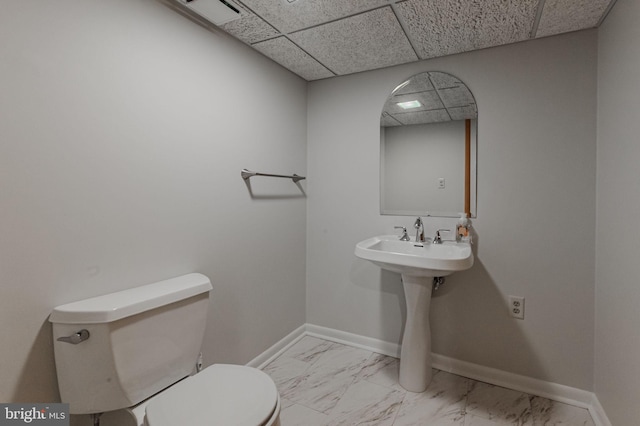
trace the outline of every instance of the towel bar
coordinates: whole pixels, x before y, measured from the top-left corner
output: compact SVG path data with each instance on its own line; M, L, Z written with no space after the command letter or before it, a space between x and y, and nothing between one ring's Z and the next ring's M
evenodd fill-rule
M250 178L254 176L264 176L269 177L286 178L290 178L295 183L300 181L306 179L306 177L297 175L298 174L289 175L269 174L250 171L246 169L242 169L241 174L242 178L246 181Z

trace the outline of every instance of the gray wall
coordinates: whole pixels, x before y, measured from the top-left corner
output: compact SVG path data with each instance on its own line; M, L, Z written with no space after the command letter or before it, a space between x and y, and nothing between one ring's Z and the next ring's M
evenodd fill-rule
M640 234L636 217L640 211L640 174L638 170L640 155L638 110L640 65L640 25L640 3L636 0L618 0L599 32L598 87L598 128L596 270L596 328L595 391L613 425L636 425L640 416L640 408L637 399L640 394L640 329L640 265L638 261Z
M209 275L214 287L204 349L206 362L247 362L305 322L305 239L306 201L291 181L256 181L255 194L266 198L251 199L239 171L245 167L265 172L306 173L306 83L237 41L208 32L154 0L125 0L49 1L24 0L4 3L0 17L0 194L0 401L53 401L58 399L48 316L53 306L196 271Z
M434 351L454 358L591 391L593 384L595 177L596 147L596 31L587 31L310 83L308 94L308 164L309 186L307 237L307 322L398 343L404 318L403 295L399 275L385 272L353 255L355 243L370 236L393 233L393 225L411 226L415 218L379 216L379 117L384 101L395 86L417 72L438 70L454 74L467 84L478 102L478 218L474 219L476 262L472 269L451 276L432 302L431 319ZM526 298L526 318L523 322L508 317L505 297L517 294ZM426 219L427 234L432 235L437 228L455 226L455 219Z

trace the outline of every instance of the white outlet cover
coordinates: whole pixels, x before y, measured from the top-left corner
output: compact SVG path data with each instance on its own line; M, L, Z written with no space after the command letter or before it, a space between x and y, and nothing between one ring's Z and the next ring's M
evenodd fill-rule
M518 319L524 319L525 309L525 298L520 296L509 296L509 305L508 303L510 317L511 316Z

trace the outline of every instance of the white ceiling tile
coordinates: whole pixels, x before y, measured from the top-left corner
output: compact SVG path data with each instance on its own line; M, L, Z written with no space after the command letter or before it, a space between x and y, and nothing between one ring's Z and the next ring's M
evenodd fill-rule
M429 78L429 73L422 73L412 77L398 86L393 93L395 95L425 91L430 90L435 90Z
M287 33L343 18L351 15L382 6L388 3L386 0L299 0L291 3L286 0L242 0L243 3L283 33Z
M447 109L452 120L456 120L471 119L477 118L477 108L475 104L462 107L455 107Z
M431 123L435 122L450 121L450 117L446 110L442 109L443 110L421 111L398 114L394 114L393 117L405 125L410 125Z
M441 89L463 86L466 85L457 78L450 74L441 72L429 72L427 75L430 79L432 83L436 88Z
M262 53L308 81L320 79L334 76L334 74L314 59L285 37L283 36L277 38L257 43L252 46Z
M583 29L595 27L606 10L611 0L546 0L538 27L536 37L548 36Z
M475 100L472 94L466 86L465 84L461 86L444 89L439 89L438 92L446 108L455 107L466 106L470 105L475 104Z
M381 121L380 125L383 127L390 127L399 126L402 124L396 120L390 115L386 113L383 112L383 113L381 117Z
M424 59L525 40L529 38L537 10L538 0L409 0L397 3L396 8L420 57Z
M224 31L249 44L251 44L271 38L275 37L279 34L276 30L259 17L252 13L248 13L239 19L226 23L221 26Z
M394 89L393 95L388 98L383 107L382 117L389 116L404 124L417 124L467 119L477 117L477 108L474 97L466 84L451 74L435 71L416 74ZM407 102L417 100L423 104L418 108L404 109L397 104L401 102ZM408 89L411 93L397 94ZM389 122L388 118L382 121L383 125ZM419 91L421 86L425 87L425 91Z
M339 75L374 69L414 61L418 59L390 7L385 7L329 23L291 34L291 39L328 68Z
M255 48L306 79L316 79L370 70L425 59L485 48L594 27L601 21L615 0L293 0L234 0L242 10L242 18L222 25L222 29ZM397 94L413 92L410 85L399 90Z

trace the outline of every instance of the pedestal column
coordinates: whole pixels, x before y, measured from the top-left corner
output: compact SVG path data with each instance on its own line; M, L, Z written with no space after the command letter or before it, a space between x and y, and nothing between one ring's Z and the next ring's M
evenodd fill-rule
M405 327L401 347L399 382L402 387L409 391L419 393L425 391L432 378L431 359L431 340L429 318L430 304L433 282L433 277L415 277L402 275L402 279L405 295L407 311Z

